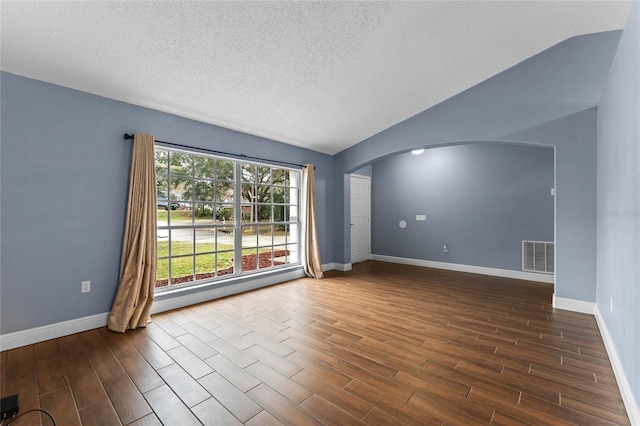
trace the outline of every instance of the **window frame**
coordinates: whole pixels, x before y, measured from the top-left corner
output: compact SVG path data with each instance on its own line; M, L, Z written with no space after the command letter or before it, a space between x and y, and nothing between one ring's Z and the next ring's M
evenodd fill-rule
M166 283L158 286L160 269L156 274L155 290L159 293L199 285L221 283L228 279L242 277L301 266L301 185L302 173L301 169L266 163L234 158L171 147L156 143L154 149L156 156L159 150L166 152L166 170L158 172L164 168L156 161L157 196L160 196L161 190L159 183L162 179L166 180L166 205L167 218L166 222L156 224L157 236L157 244L161 243L162 233L167 236L167 255L161 256L159 250L156 256L157 267L162 264L166 269ZM172 254L173 243L172 233L181 230L191 230L191 250L185 254ZM269 186L269 201L247 202L241 192L245 185ZM191 206L191 222L171 224L173 202ZM173 259L192 257L191 275L172 277L172 267ZM190 174L172 173L172 156L177 154L188 155L190 160ZM214 229L212 250L198 251L198 229ZM188 198L183 191L178 199L172 199L172 177L178 180L191 181L190 193ZM210 177L199 176L195 166L198 156L214 160L212 174ZM219 229L231 229L233 233L233 248L229 250L219 250ZM218 170L218 161L232 162L233 180L221 179ZM224 274L218 273L227 269L219 269L218 260L221 253L233 255L232 271ZM197 205L211 206L212 214L211 221L197 222L196 209ZM198 272L197 256L210 256L213 255L213 266L209 272ZM211 187L212 194L205 200L196 200L196 182L202 182ZM219 200L218 183L223 183L233 190L233 200ZM247 254L242 253L254 249L256 254L255 267L243 270L243 259ZM225 223L219 223L216 218L218 212L232 206L233 220ZM243 233L244 227L255 227L255 245L247 245ZM269 206L270 216L269 221L260 221L257 216L258 206ZM244 181L242 172L245 165L251 165L256 172L251 182ZM248 206L257 212L253 222L248 222L243 219L243 208ZM257 170L266 168L269 170L270 181L266 183L258 182ZM261 244L260 229L267 226L271 228L269 244ZM271 253L269 266L260 266L260 253L267 252ZM284 242L276 243L275 229L284 225ZM273 255L284 246L284 262L277 265ZM284 179L282 184L273 182L274 171L282 171ZM274 188L282 188L282 202L275 202L274 197ZM276 221L275 212L276 207L282 207L283 215L282 220ZM171 282L186 277L186 281ZM199 274L210 276L198 279Z

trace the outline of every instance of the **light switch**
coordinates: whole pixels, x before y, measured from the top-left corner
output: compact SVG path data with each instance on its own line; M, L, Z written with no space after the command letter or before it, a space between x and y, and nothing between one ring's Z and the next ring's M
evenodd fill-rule
M416 221L426 221L426 215L416 215Z

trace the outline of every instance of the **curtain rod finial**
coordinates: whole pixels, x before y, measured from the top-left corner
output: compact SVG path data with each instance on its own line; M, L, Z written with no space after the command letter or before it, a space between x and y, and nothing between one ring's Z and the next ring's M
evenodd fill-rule
M134 139L134 135L126 133L125 132L124 137L125 140Z

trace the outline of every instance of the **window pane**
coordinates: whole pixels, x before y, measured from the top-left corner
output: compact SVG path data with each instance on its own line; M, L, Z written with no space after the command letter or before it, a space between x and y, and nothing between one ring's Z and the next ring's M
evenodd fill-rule
M196 279L200 280L215 277L216 261L216 255L212 253L208 254L199 255L195 256L196 270Z
M234 184L230 182L216 182L216 202L221 203L232 203L234 200Z
M285 221L285 206L281 205L274 205L273 208L273 221L276 222L281 222Z
M228 221L233 222L234 218L234 208L232 204L221 204L217 205L218 209L216 219L220 222L224 224Z
M217 275L221 276L235 273L234 272L234 267L233 262L234 256L234 252L230 251L223 252L217 252Z
M242 166L242 182L256 182L256 165L247 163L243 163Z
M156 149L155 152L155 159L156 175L168 175L168 163L169 155L168 151L164 150Z
M291 205L289 206L285 206L285 221L292 222L298 222L299 220L299 208L300 207Z
M301 179L300 173L292 170L290 170L287 176L287 186L289 186L293 188L300 188L300 177Z
M260 222L271 222L271 205L258 205L257 207L256 205L257 215L257 221Z
M222 160L218 159L216 162L216 176L218 180L222 180L233 181L234 179L234 162L229 160Z
M163 226L167 226L168 222L168 214L164 207L158 206L157 209L157 226L159 227ZM160 237L160 232L158 232L158 237Z
M269 248L263 248L259 249L258 259L259 259L258 267L261 269L266 268L271 268L273 265L272 247L267 247Z
M215 207L213 203L195 203L195 209L194 214L195 220L197 225L210 224L214 224L214 211Z
M257 166L257 177L256 181L259 183L266 184L270 184L272 181L272 177L271 168L267 166Z
M235 245L234 242L234 227L220 227L216 232L216 244L215 251L222 251L233 250Z
M203 180L197 179L193 185L194 189L193 196L196 201L214 201L214 182L209 180ZM189 190L188 185L185 189Z
M215 239L216 233L215 229L209 228L198 228L195 230L196 240L195 253L210 253L215 251Z
M289 226L289 233L287 237L287 243L291 244L292 243L298 243L299 241L299 224L297 223L291 223Z
M272 181L274 185L283 186L287 181L287 177L288 171L287 171L283 169L273 168L272 171Z
M242 226L242 247L257 247L257 233L256 226Z
M157 192L158 201L160 201L160 198L164 197L164 198L166 202L168 191L168 181L167 177L163 176L157 176L156 180Z
M156 264L156 287L163 287L168 286L169 268L169 259L159 259Z
M273 262L274 266L279 266L288 263L287 258L287 246L285 245L278 245L273 247Z
M199 156L195 156L194 161L194 166L195 176L198 177L213 179L215 176L215 159L208 157Z
M242 184L242 188L241 201L244 204L251 203L255 203L256 193L256 185L244 184Z
M157 233L158 233L157 244L157 257L160 258L169 256L169 245L168 238L169 230L165 229L159 229Z
M297 244L289 244L287 247L287 263L296 263L300 262L299 251L299 245Z
M269 246L273 244L273 225L262 225L258 227L258 246L262 247Z
M170 229L171 252L171 256L190 254L192 254L194 249L193 245L193 241L194 229Z
M285 244L286 244L286 232L285 234L286 225L275 225L274 228L273 233L273 237L274 245Z
M284 202L290 204L297 204L299 203L298 196L299 196L298 189L294 188L286 188L284 192Z
M282 187L281 187L276 186L272 188L272 201L275 203L285 203L285 192L289 192L289 189Z
M187 225L191 225L193 222L192 214L192 210L186 208L186 204L175 203L171 202L171 209L168 211L169 215L170 225L174 226L181 225L179 226Z
M289 242L290 238L290 225L282 225L282 231L279 233L282 238L282 243L286 243Z
M169 181L169 195L170 201L174 202L181 201L188 201L192 200L193 183L192 179L176 176L170 176Z
M267 203L272 201L271 192L271 187L269 186L259 185L256 187L255 198L255 202L260 203Z
M257 269L257 249L243 249L242 262L242 271L244 272L253 270Z
M247 205L243 205L241 208L241 221L242 223L246 223L251 221L250 218L252 218L252 207Z
M193 263L194 259L193 256L184 256L182 257L172 257L171 262L171 284L178 284L193 281Z
M193 174L193 156L190 154L181 153L177 152L170 152L170 166L169 170L171 175L192 176Z

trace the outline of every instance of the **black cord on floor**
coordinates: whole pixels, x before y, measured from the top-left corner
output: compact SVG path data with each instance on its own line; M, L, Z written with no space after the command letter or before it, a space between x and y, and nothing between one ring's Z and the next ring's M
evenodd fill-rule
M45 414L50 418L53 423L53 426L56 426L56 422L54 418L51 413L46 410L42 409L30 409L11 419L11 421L5 426L10 426L14 421L29 413L34 412L41 412ZM2 423L0 423L0 426L2 426Z

